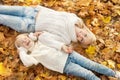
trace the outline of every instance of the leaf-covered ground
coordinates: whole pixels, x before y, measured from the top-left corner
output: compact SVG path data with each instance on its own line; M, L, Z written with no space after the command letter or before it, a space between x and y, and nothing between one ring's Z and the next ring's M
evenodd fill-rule
M113 69L114 70L120 70L120 0L0 0L0 3L4 5L22 5L24 6L35 5L39 4L45 6L59 11L63 11L72 12L76 14L83 19L86 24L91 31L96 35L97 39L96 43L90 46L86 49L81 48L81 46L77 44L73 44L75 48L75 50L79 52L81 54L93 60L109 67ZM33 66L28 68L24 67L20 60L15 47L14 44L15 37L19 34L19 33L5 26L1 25L0 26L0 80L83 80L82 78L71 76L66 76L65 74L61 74L47 69L41 65ZM94 73L98 76L101 77L102 80L118 80L112 77L108 77L100 74Z

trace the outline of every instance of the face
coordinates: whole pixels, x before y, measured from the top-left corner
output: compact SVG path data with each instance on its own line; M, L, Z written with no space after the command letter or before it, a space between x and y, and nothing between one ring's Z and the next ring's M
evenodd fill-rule
M78 41L84 46L87 46L91 44L95 41L96 41L96 37L95 36L87 27L83 28L76 27L75 29Z
M34 41L30 39L27 35L19 35L19 42L21 46L27 49L29 49L34 45Z

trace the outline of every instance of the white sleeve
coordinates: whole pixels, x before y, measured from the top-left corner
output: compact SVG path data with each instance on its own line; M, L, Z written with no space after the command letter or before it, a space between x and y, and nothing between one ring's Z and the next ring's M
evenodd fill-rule
M44 33L40 36L39 37L39 41L45 45L49 46L50 47L57 48L55 49L61 50L62 46L66 43L61 42L56 39L55 35L48 33Z
M19 55L20 59L24 65L24 66L28 67L33 65L33 64L37 65L38 63L38 61L33 57L27 54L27 51L23 48L20 47L19 51Z

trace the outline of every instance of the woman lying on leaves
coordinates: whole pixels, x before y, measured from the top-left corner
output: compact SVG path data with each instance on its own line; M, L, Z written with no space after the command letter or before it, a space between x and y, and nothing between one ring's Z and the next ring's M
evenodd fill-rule
M84 45L84 47L89 45L95 41L96 41L96 38L94 34L88 29L84 23L81 18L77 17L75 14L66 12L62 12L56 11L42 6L30 7L32 6L27 7L23 6L13 6L1 5L0 8L0 24L7 26L17 31L22 33L25 32L30 32L45 31L49 32L55 35L57 35L62 39L63 39L66 44L68 45L72 42L78 42L78 41L82 44L80 45Z

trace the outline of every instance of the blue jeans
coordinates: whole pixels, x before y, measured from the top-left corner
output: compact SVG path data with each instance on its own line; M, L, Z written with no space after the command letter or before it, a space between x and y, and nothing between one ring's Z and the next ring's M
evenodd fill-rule
M72 75L85 78L87 80L101 80L101 79L97 77L92 71L93 71L97 72L101 74L103 74L107 76L115 76L115 72L111 69L105 66L95 62L81 55L76 52L74 52L70 54L68 58L64 69L64 73L66 73L68 75ZM91 71L89 70L93 70Z
M0 24L7 26L8 26L13 29L19 32L30 32L30 31L34 32L35 30L35 17L38 11L34 8L30 7L16 6L8 6L0 5Z

